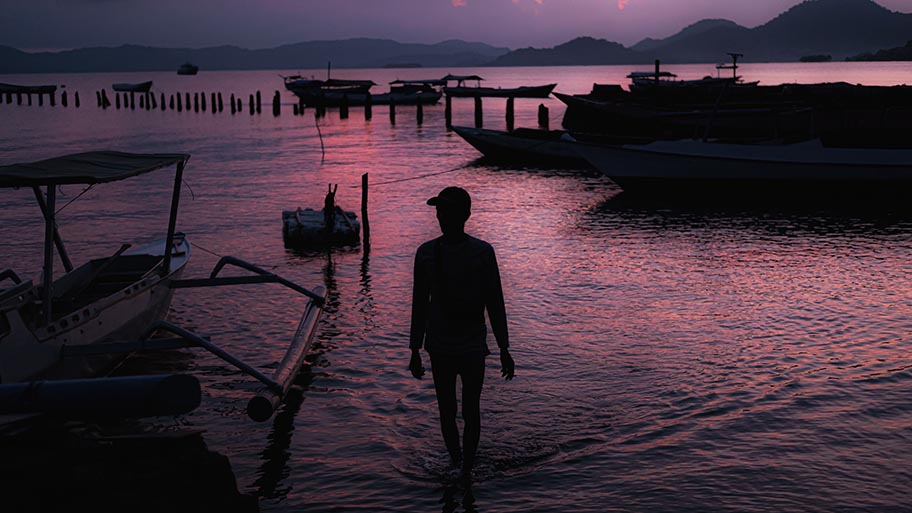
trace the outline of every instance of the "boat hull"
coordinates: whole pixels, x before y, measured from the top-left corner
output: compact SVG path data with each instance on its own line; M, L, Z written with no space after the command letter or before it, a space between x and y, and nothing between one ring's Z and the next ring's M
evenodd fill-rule
M112 90L120 92L137 92L142 93L149 92L153 84L153 80L141 83L116 83L112 85Z
M166 318L172 296L170 282L180 277L189 258L189 242L182 240L172 258L172 271L164 276L153 271L86 305L62 311L50 325L30 330L17 310L6 311L11 331L0 339L0 383L5 383L44 379L74 379L98 376L124 356L120 354L103 355L88 357L61 357L64 346L82 346L104 342L141 340L146 335L153 322ZM164 255L164 240L123 254L158 256Z
M462 87L444 87L443 91L447 96L454 97L496 97L507 98L511 97L516 98L548 98L557 84L549 84L540 86L526 86L515 88Z
M518 133L463 127L453 127L454 131L489 159L500 162L563 168L589 168L590 164L576 151L574 142L561 138L563 132L532 131L523 131ZM530 132L539 132L532 137Z
M339 107L346 103L350 106L363 106L368 104L368 94L363 92L343 93L304 93L294 92L306 106L317 107ZM397 105L432 105L438 103L442 96L442 92L422 92L418 93L386 93L370 95L370 105L389 105L393 103Z
M613 147L590 145L577 145L578 153L625 191L638 194L708 196L732 195L739 197L775 197L811 200L851 199L871 201L906 198L912 188L912 162L908 151L901 150L855 150L815 148L810 145L797 145L793 148L754 146L704 144L703 148L716 150L718 146L726 147L723 154L700 154L700 143L685 145L673 144Z

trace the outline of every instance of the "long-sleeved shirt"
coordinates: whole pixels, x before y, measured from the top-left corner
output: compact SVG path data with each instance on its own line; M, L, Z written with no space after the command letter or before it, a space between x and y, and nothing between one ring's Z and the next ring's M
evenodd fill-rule
M424 243L418 248L415 259L410 344L411 349L420 349L423 344L428 352L438 354L490 353L486 342L487 334L484 316L485 309L498 345L502 350L509 347L505 305L498 267L493 247L485 241L467 235L455 242L441 237Z

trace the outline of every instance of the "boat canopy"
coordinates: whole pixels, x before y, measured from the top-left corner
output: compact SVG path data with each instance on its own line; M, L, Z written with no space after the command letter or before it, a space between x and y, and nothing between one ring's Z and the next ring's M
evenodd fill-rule
M477 75L455 75L449 74L444 77L441 80L446 82L451 81L455 81L460 82L464 81L473 80L477 81L484 80L483 78Z
M392 85L426 85L437 86L446 85L447 81L444 79L413 80L404 80L398 79L389 83Z
M652 71L645 72L633 72L626 76L628 78L634 79L649 78L653 79L657 78L675 78L678 76L670 72L662 71L657 73Z
M117 181L185 162L191 157L187 154L138 154L108 151L97 151L74 154L40 161L0 166L0 187L25 187L66 184L93 184Z

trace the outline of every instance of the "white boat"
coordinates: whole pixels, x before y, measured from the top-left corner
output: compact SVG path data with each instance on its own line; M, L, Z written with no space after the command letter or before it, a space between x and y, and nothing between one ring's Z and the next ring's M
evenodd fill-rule
M818 140L795 144L744 145L684 140L680 141L659 141L642 145L604 146L579 144L577 152L626 191L640 191L652 193L693 194L739 193L750 195L785 196L794 195L807 199L825 200L835 194L844 197L864 199L893 198L907 194L912 188L912 150L831 148L824 147Z
M105 151L75 154L36 162L0 166L0 188L32 188L45 222L42 278L40 285L23 279L12 268L0 271L0 315L0 425L17 416L50 413L57 415L120 415L135 416L186 413L200 404L199 382L192 376L173 375L102 378L113 363L136 351L199 347L207 350L265 385L248 404L248 414L257 421L269 418L289 388L310 345L326 298L322 286L312 291L254 265L231 257L222 257L207 279L180 279L190 257L190 242L176 228L183 169L191 156L184 154L135 154ZM278 283L309 297L289 350L271 378L202 337L165 320L174 289L244 284L248 283ZM132 250L124 243L109 257L94 259L74 268L57 227L56 190L62 184L97 185L133 177L176 165L169 218L164 239ZM252 271L254 276L217 277L226 264ZM54 280L54 262L58 255L66 273ZM156 333L171 333L171 338L152 338Z

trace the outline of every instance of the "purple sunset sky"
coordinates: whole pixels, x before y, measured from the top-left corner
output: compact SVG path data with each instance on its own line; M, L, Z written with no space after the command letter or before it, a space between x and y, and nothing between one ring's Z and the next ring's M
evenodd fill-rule
M665 37L702 18L725 18L751 28L764 23L802 0L153 0L0 0L0 44L28 50L63 49L87 46L116 46L124 43L176 47L198 47L231 44L249 48L263 48L301 41L358 37L390 38L403 42L433 43L448 39L479 41L512 48L552 46L583 35L607 39L629 45L647 37ZM912 12L912 0L876 0L882 7L901 12Z

